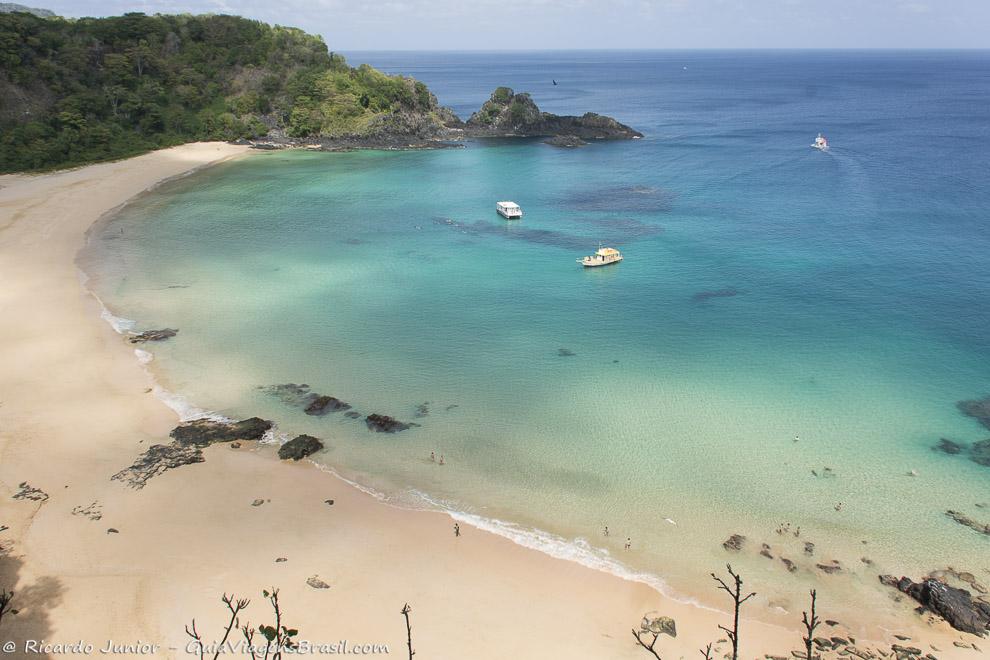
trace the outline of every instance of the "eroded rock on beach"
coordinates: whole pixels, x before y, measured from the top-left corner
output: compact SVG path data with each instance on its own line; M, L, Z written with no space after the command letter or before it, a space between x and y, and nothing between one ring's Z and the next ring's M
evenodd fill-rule
M924 609L944 618L954 629L983 637L990 628L990 604L973 599L969 591L947 585L943 581L930 577L916 583L906 577L896 578L889 575L880 576L881 583L895 588L917 601Z
M376 432L387 433L393 433L402 431L411 428L414 424L404 423L399 421L389 416L375 413L366 416L365 421L368 429Z
M278 451L279 458L285 460L293 460L297 461L307 457L323 449L325 445L317 438L304 434L296 437L290 440L281 446Z
M265 433L273 427L273 422L256 417L252 417L238 422L225 422L206 419L200 419L184 423L174 429L169 435L182 445L194 445L198 447L203 447L216 443L239 441L261 440Z
M990 430L990 395L981 399L961 401L957 403L957 407L962 413L975 419Z
M165 328L163 329L145 331L132 336L129 339L130 343L134 344L152 341L154 342L163 341L177 335L178 329Z
M110 480L118 480L136 489L143 488L149 479L170 469L206 461L201 450L211 444L239 441L260 440L274 423L255 417L237 422L226 422L204 419L196 420L184 423L172 430L170 436L174 439L170 444L154 444L130 466L113 475Z
M18 487L18 491L13 494L13 499L20 500L26 500L39 502L43 502L49 500L49 495L39 488L32 487L26 482L21 482Z
M199 446L191 445L182 445L176 441L167 445L159 444L153 445L130 466L113 475L110 479L120 481L136 489L142 489L150 478L161 474L170 469L206 461Z

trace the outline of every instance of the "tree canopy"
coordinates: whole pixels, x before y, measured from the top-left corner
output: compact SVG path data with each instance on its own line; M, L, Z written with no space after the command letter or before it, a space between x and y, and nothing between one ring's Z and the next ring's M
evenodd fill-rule
M119 17L78 19L42 18L26 13L0 14L0 171L40 170L118 158L194 140L251 138L272 134L292 137L364 135L394 124L394 116L434 116L438 110L435 98L422 83L406 78L386 75L367 65L351 68L341 56L330 52L321 38L299 30L226 15L148 15L133 12Z

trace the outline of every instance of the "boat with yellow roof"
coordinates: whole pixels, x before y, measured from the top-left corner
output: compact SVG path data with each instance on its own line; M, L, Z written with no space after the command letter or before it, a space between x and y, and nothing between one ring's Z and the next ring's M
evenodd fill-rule
M603 247L599 244L599 248L594 255L588 255L576 261L586 267L597 267L617 263L623 259L622 254L616 249L609 247Z

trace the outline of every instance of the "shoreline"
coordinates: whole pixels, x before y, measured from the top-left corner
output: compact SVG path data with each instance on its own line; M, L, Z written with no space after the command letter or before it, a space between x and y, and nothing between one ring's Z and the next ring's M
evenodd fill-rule
M527 548L504 536L472 530L454 541L450 512L409 510L385 504L339 475L329 481L318 467L302 464L274 467L271 448L248 443L239 451L216 445L206 450L206 463L183 467L155 477L144 490L133 491L107 479L177 425L172 411L145 391L156 384L118 335L97 320L106 309L80 279L75 258L93 226L141 193L214 164L245 155L248 148L215 143L186 145L133 158L50 174L0 176L0 211L12 218L0 224L0 273L11 286L0 297L7 321L0 324L5 368L0 376L0 457L0 521L11 527L0 538L19 559L17 591L40 595L17 616L0 624L0 640L11 631L55 641L150 638L183 646L182 625L193 616L214 631L223 615L218 596L231 591L258 601L262 587L278 586L295 627L309 640L345 638L387 644L401 654L405 632L398 610L406 600L414 607L415 648L435 657L456 657L470 649L473 657L643 657L628 635L647 611L658 611L677 620L680 635L657 644L665 652L697 653L697 646L722 636L715 626L726 623L725 614L659 596L651 587ZM785 652L800 645L797 616L788 629L747 621L744 655ZM939 657L974 657L972 650L953 649L950 635L940 628L924 632L943 650ZM10 499L24 481L47 492L45 501ZM311 574L331 583L326 592L305 585ZM107 616L92 622L92 603L99 603ZM561 613L574 625L559 639ZM904 621L903 631L922 630L919 622ZM336 504L329 508L318 493L330 493ZM345 630L331 634L325 630L327 620ZM9 580L5 557L0 579ZM257 602L251 618L263 616Z

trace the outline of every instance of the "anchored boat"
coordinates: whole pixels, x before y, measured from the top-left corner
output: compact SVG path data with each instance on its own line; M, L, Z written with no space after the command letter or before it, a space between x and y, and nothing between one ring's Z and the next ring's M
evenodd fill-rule
M622 254L616 249L609 247L602 247L601 244L595 254L586 256L576 261L586 267L597 267L617 263L623 259Z
M506 219L521 219L523 214L519 205L511 201L499 201L496 205L496 211Z
M820 133L819 133L815 141L811 146L821 151L827 151L829 148L828 139Z

